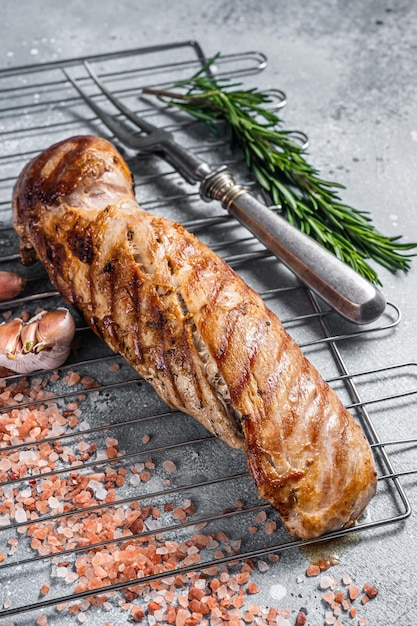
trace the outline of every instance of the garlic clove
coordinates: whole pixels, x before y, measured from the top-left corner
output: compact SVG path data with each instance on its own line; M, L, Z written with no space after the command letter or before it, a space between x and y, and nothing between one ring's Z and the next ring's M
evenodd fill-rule
M41 349L52 346L67 345L72 341L75 333L75 322L68 309L63 308L59 308L55 310L46 312L41 318L37 326L36 333L37 342L36 347L41 346Z
M29 322L23 325L21 331L20 335L20 339L22 344L22 352L27 353L31 351L36 343L36 329L37 325L36 323L36 318L32 318Z
M61 308L54 311L43 311L29 320L26 324L20 319L15 319L0 325L0 365L19 373L26 374L38 370L45 370L54 369L62 365L69 355L72 340L75 333L75 323L73 317L67 309Z
M18 318L16 319L0 324L0 354L4 355L9 359L14 359L19 349L21 330L25 322Z
M14 272L4 271L0 271L0 302L2 302L16 298L21 292L26 284L26 280L22 277Z

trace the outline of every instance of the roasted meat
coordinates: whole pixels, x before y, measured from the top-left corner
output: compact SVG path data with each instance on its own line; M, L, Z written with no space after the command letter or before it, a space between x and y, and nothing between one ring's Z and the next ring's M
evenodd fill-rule
M26 165L16 184L13 198L15 227L21 239L22 263L31 263L37 257L43 262L52 281L64 298L81 312L90 326L112 349L122 354L168 404L197 418L207 429L231 446L245 448L249 470L261 496L267 498L278 511L291 535L306 539L353 524L376 491L376 473L371 449L360 427L260 297L224 261L180 225L146 212L136 202L131 175L124 160L111 143L93 136L78 136L54 145Z

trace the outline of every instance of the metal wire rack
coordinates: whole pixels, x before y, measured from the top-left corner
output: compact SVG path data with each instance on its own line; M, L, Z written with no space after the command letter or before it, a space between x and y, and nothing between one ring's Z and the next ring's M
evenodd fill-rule
M0 577L0 620L3 625L18 618L20 623L32 623L34 613L124 590L136 584L208 567L258 558L311 543L289 539L270 505L260 500L246 470L244 455L212 437L194 419L167 408L148 385L127 364L98 340L74 312L77 322L76 349L60 371L39 373L26 377L11 373L0 380L1 455L0 460ZM400 310L392 303L378 322L365 327L353 327L322 306L268 251L216 205L203 205L197 193L163 162L124 153L137 180L138 197L144 208L180 221L209 244L261 294L364 427L372 445L379 470L379 491L356 527L331 534L332 539L397 523L410 516L410 504L398 477L408 473L403 456L416 442L410 433L401 433L401 414L409 410L416 393L417 363L404 363L355 371L347 364L355 350L367 350L374 340L383 341L400 322ZM86 81L79 58L0 71L0 214L1 268L26 273L27 285L20 299L0 304L2 318L34 313L40 308L53 308L62 303L40 265L26 270L19 265L17 238L12 228L10 200L15 179L28 160L54 142L74 134L93 132L109 136L67 83L61 69L69 66L80 81ZM143 115L154 116L181 137L180 141L213 161L230 163L246 185L254 185L220 129L215 139L204 127L139 96L144 85L164 86L200 68L206 57L197 42L187 42L88 57L115 93ZM184 542L202 529L208 535L225 537L226 546L206 545L196 563L192 558L178 563L177 569L120 578L93 589L78 589L73 564L88 553L119 549L124 537L145 541L147 537ZM266 65L266 57L258 51L220 56L213 71L232 77L255 77ZM106 516L114 522L112 534L96 524ZM259 513L276 528L272 534L259 526ZM285 93L272 91L276 108L285 104ZM24 428L32 414L41 415L44 422ZM146 510L140 525L126 522ZM51 583L51 590L45 597L39 590L43 583ZM62 485L71 492L71 499L60 498ZM25 584L25 594L15 592ZM23 414L26 420L14 425Z

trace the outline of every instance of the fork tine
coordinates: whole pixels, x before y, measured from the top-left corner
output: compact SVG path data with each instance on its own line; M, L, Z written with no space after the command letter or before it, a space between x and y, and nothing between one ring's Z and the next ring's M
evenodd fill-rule
M160 155L168 162L191 184L203 180L213 172L209 164L176 142L172 134L161 127L155 126L142 119L129 109L120 101L103 85L87 62L84 62L85 67L91 78L99 88L102 94L131 122L145 132L141 134L132 132L124 124L101 108L92 97L88 95L75 79L70 76L66 70L62 68L64 74L90 108L94 111L99 119L113 132L114 136L127 146L135 150Z
M140 129L149 134L160 130L159 128L141 118L127 107L111 92L107 88L98 77L88 62L84 60L84 66L92 79L103 93L118 110L122 113L134 124L140 128Z
M96 103L81 87L77 81L67 72L65 68L61 68L66 77L84 100L95 113L100 120L112 131L115 137L131 148L138 149L138 143L133 135L127 131L121 123L120 123L112 116L99 106Z

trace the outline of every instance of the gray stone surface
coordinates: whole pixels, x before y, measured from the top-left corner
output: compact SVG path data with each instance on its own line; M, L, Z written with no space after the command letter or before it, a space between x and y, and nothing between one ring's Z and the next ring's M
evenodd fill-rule
M371 214L377 226L388 234L404 236L404 241L417 241L417 66L416 62L417 6L414 0L368 0L256 1L216 0L174 2L166 0L70 0L63 2L48 0L2 0L0 8L0 67L4 68L77 56L189 39L198 39L207 55L260 49L270 59L266 70L251 81L263 88L280 87L286 92L289 102L283 115L287 126L305 130L311 139L310 157L326 177L335 179L347 186L342 196L346 201ZM372 581L381 594L362 611L370 624L393 624L405 626L415 623L416 554L417 546L416 517L414 513L403 523L372 532L336 547L341 561L332 574L339 577L345 571L362 583ZM372 341L362 350L356 345L345 357L356 372L362 367L415 361L417 329L417 259L408 275L380 271L386 297L401 308L403 317L400 327L379 340ZM264 603L272 604L271 585L282 585L288 593L278 604L296 609L303 605L310 613L309 623L322 623L324 612L316 580L306 579L301 583L296 580L304 572L310 554L295 550L283 552L280 562L260 579ZM410 433L416 433L415 399L403 407ZM411 504L416 505L417 487L413 476L403 479ZM346 623L357 623L345 617Z

